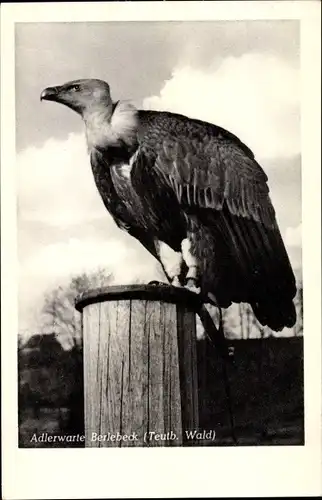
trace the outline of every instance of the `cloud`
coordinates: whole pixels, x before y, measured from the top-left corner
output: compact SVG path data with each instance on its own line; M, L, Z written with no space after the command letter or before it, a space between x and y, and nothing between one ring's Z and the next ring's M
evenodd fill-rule
M286 229L285 238L285 243L287 246L294 247L301 247L302 243L302 225L301 223L296 227L289 227Z
M99 268L103 268L114 274L114 283L119 282L125 279L128 282L135 282L146 276L155 276L155 271L158 264L154 258L148 254L146 250L138 244L129 236L129 241L125 241L121 238L102 241L99 238L95 239L78 239L72 238L64 242L59 242L42 247L29 258L25 265L25 272L36 276L41 276L45 273L48 279L63 279L72 275L79 274L83 272L92 272Z
M226 128L240 137L254 152L258 158L271 158L291 156L300 153L300 86L299 69L273 55L248 53L238 57L227 57L216 69L197 69L191 66L178 66L173 70L171 78L165 82L158 96L153 96L144 100L144 106L149 109L168 110L215 123Z
M296 277L297 281L302 281L302 222L296 226L290 226L286 228L284 235L284 241L290 260L292 267Z
M41 148L30 147L17 155L19 254L19 292L20 330L40 329L39 314L45 292L51 288L68 282L72 275L93 271L100 267L113 274L115 284L146 282L155 279L162 279L162 273L156 260L136 241L118 228L104 207L94 182L83 135L71 134L65 141L53 139L47 140Z
M109 268L123 262L126 252L126 248L120 243L114 240L110 241L100 242L96 240L83 240L72 238L65 242L59 242L42 247L30 258L26 264L26 269L32 271L36 275L42 274L46 268L46 275L54 277L64 277L72 274L92 271L99 267Z
M47 245L36 245L20 267L19 293L20 329L42 328L39 322L44 293L59 285L67 285L73 275L78 275L84 272L90 273L100 268L113 275L112 284L146 283L155 279L164 280L161 269L156 260L138 243L129 236L123 238L102 240L98 237L89 239L85 237L77 239L73 238Z
M139 243L118 228L104 206L94 182L83 135L71 134L66 141L53 139L47 140L41 148L29 148L18 154L18 192L19 214L19 253L24 272L31 276L63 277L75 273L92 270L100 266L108 269L115 274L115 280L119 276L126 280L134 281L138 279L137 268L144 277L146 267L148 276L153 273L157 263Z
M20 216L25 219L41 221L62 227L90 220L105 215L106 213L95 186L86 147L85 137L81 134L70 134L67 140L48 139L43 146L38 148L32 147L27 148L17 155L18 204Z

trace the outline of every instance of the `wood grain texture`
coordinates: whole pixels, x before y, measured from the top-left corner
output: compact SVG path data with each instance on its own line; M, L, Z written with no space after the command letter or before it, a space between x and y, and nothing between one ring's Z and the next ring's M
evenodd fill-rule
M184 431L198 429L197 379L195 313L179 304L169 303L156 300L136 300L126 299L92 303L83 308L84 362L85 396L85 446L90 447L165 446L176 446L184 444Z
M84 366L86 366L86 375L84 378L84 387L85 395L84 399L85 409L85 420L86 424L85 431L85 440L88 446L92 446L94 445L90 439L92 430L99 429L100 399L100 391L98 390L99 378L97 371L98 365L98 351L100 344L100 305L94 303L92 307L83 312L84 345L87 347L84 351ZM96 390L92 390L94 386Z
M127 425L128 433L137 432L139 439L131 442L132 446L143 446L142 438L147 427L148 403L147 369L148 357L147 347L145 337L146 337L145 326L146 302L137 300L131 300L131 327L129 332L131 349L130 352L130 384L129 399L127 403L129 410L129 416Z
M160 303L149 301L146 305L146 337L148 345L148 403L148 429L162 434L165 430L164 425L163 396L163 389L164 391L162 372L163 365L162 344L162 336L160 330ZM157 446L162 444L162 441L156 441Z
M183 360L180 364L181 397L183 426L185 430L196 430L198 427L198 380L197 375L196 340L196 324L194 320L194 314L185 308L177 308L177 315L178 341L179 354L179 358Z

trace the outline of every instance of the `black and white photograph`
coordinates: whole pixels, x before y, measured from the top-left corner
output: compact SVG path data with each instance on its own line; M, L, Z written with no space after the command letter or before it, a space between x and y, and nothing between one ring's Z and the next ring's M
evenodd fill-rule
M305 338L320 334L306 328L306 284L303 260L303 180L305 173L303 150L303 42L300 19L293 16L241 18L150 19L103 17L85 20L28 20L14 23L14 112L16 267L17 321L16 343L17 449L73 449L80 456L89 448L126 449L182 448L227 450L245 449L305 449L307 443L304 381L309 360L304 355Z

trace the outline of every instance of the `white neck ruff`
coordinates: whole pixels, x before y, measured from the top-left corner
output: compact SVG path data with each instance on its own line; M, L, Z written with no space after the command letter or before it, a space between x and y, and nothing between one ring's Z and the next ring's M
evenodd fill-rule
M135 142L137 133L138 123L137 109L128 102L120 101L116 106L112 115L110 109L105 108L103 109L98 108L92 109L84 115L84 120L86 128L86 136L88 148L90 150L95 147L106 147L120 144L120 140L129 146Z

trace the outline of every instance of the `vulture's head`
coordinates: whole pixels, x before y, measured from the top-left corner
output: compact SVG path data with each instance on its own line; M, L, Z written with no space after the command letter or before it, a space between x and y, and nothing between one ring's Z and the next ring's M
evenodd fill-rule
M88 110L98 108L102 106L108 106L112 104L109 85L104 81L96 79L81 79L68 82L60 86L50 87L47 88L42 91L40 98L42 100L54 101L65 105L82 115Z

